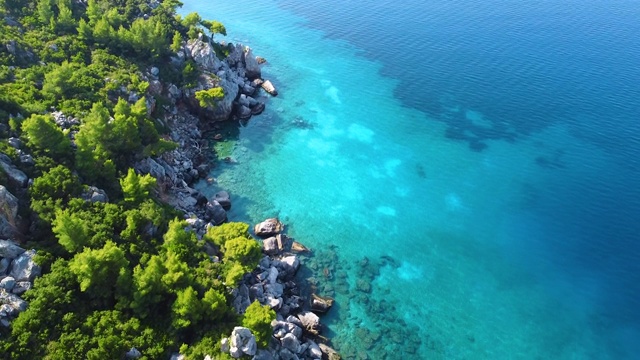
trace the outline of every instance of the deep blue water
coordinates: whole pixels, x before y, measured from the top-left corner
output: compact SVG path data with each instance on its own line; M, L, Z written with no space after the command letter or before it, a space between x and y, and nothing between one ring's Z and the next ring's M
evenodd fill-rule
M262 72L279 87L281 95L269 101L268 111L243 126L230 154L239 163L214 169L215 185L200 185L207 193L226 188L235 198L231 219L255 222L275 214L287 221L289 234L316 250L317 256L308 263L323 269L330 258L332 278L319 280L319 289L336 297L340 305L325 319L338 349L349 358L446 358L632 359L640 352L640 20L640 1L533 1L491 0L342 2L333 0L213 1L187 0L183 10L224 22L230 35L224 40L244 42L269 61ZM363 293L358 279L371 283L370 293ZM345 287L337 281L340 271L348 273ZM373 270L359 265L365 256L371 261ZM295 126L301 120L310 126Z

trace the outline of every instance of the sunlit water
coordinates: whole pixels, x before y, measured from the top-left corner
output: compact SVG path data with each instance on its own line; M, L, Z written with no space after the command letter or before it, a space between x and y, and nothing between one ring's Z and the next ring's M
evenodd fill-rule
M220 20L228 29L227 41L242 42L268 60L262 74L275 83L281 95L268 101L267 111L244 125L229 155L238 163L220 165L211 173L217 182L198 186L209 195L222 188L232 194L231 219L254 222L277 215L288 225L287 233L313 249L319 292L336 297L338 304L324 320L335 345L347 358L396 359L416 358L443 359L633 359L640 351L640 233L639 95L640 74L639 5L632 2L550 3L482 2L374 3L259 1L188 1L182 12L198 11L204 18Z

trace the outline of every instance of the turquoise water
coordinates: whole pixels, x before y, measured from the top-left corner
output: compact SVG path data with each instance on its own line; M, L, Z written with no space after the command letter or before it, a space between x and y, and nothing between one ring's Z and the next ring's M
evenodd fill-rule
M232 194L231 220L256 222L277 215L288 225L287 232L317 253L306 263L315 268L319 292L336 297L339 305L325 318L334 346L348 358L395 359L417 358L442 359L631 359L640 351L640 275L637 215L640 207L637 123L640 45L624 32L637 26L629 9L639 12L632 2L595 3L554 5L542 2L525 6L503 1L483 7L469 1L393 4L381 1L373 3L217 1L186 0L183 12L197 11L205 18L223 21L230 35L224 40L244 43L269 60L262 73L278 87L280 95L269 100L267 111L242 127L230 155L237 163L219 165L211 174L217 181L198 186L209 195L222 188ZM620 26L620 35L604 31ZM562 19L576 10L580 16ZM607 57L595 50L608 49ZM569 31L558 24L570 24Z

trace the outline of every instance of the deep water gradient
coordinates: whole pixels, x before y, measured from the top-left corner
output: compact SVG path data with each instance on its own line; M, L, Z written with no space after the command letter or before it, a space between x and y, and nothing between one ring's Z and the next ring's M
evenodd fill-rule
M225 188L234 198L230 219L254 222L277 215L288 224L288 233L317 252L307 263L315 269L318 291L336 297L338 304L325 319L335 346L348 358L395 359L632 359L640 352L640 138L640 4L634 1L428 1L312 1L186 0L182 12L198 11L204 18L223 21L229 31L227 41L242 42L267 59L263 75L273 81L282 95L269 101L267 112L250 120L224 150L238 163L220 165L211 173L217 182L198 186L208 194Z

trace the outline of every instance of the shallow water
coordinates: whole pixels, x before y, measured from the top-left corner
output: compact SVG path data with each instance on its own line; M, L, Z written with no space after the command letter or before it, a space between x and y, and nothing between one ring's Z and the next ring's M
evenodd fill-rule
M182 12L198 11L204 18L220 20L228 27L228 41L244 43L269 60L262 73L277 86L281 95L269 100L267 110L243 126L229 153L238 163L220 165L212 173L216 183L198 185L207 194L225 188L234 198L230 219L255 222L275 215L286 221L288 234L315 250L315 256L307 262L315 271L319 292L336 297L338 304L325 319L336 348L349 358L493 359L498 358L609 359L632 358L640 349L640 248L639 241L640 181L638 118L640 41L637 37L639 8L632 2L529 3L494 1L489 4L466 1L397 4L381 1L375 3L211 1L186 1Z

